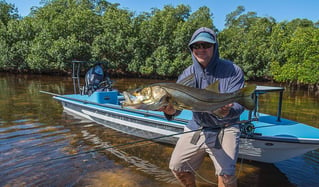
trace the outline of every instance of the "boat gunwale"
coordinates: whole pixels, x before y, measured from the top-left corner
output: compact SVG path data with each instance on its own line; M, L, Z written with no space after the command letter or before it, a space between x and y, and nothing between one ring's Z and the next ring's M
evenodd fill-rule
M175 128L179 128L175 125L180 125L181 130L186 124L186 120L179 118L181 120L177 121L176 119L170 122L171 121L164 121L165 118L155 114L142 112L143 111L135 111L132 109L127 109L121 108L121 105L105 104L101 105L103 104L98 105L93 103L88 103L83 100L84 101L76 101L72 100L73 98L67 99L69 98L65 97L55 96L54 98L63 102L67 103L71 103L80 106L89 108L94 110L98 110L130 118L147 122L159 124L164 125L162 124ZM264 136L264 135L257 133L252 134L254 135L247 135L242 133L240 138L247 139L251 139L265 141L279 142L290 143L296 143L305 144L318 145L319 147L319 140L310 138L297 138L268 136ZM110 107L110 109L121 110L128 112L137 113L141 115L145 115L150 117L159 118L159 120L138 116L134 116L133 114L129 114L108 110L107 107ZM97 108L93 105L99 106L99 108ZM166 128L161 128L164 129Z
M319 139L307 138L292 138L276 136L265 136L257 134L252 135L254 136L247 136L244 138L249 139L254 139L264 141L280 142L289 143L309 144L314 145L318 145L319 148Z
M168 126L177 128L176 127L176 125L180 125L181 128L185 128L184 127L187 121L179 118L172 121L165 121L165 118L155 114L142 112L143 111L136 111L128 109L121 108L119 105L112 105L110 104L106 105L103 104L104 106L92 103L86 103L84 100L83 102L79 101L68 100L68 98L64 97L55 96L54 98L63 102L70 102L79 106L83 106L91 109L98 110L115 114L128 117L131 118L147 122L154 122L158 124L163 125L163 123ZM112 109L118 110L122 110L128 112L137 113L141 115L145 115L144 117L136 116L129 114L113 111L106 108L101 108L104 107L109 107ZM95 105L100 107L98 108L94 107L89 105ZM149 117L158 118L158 120L149 118Z

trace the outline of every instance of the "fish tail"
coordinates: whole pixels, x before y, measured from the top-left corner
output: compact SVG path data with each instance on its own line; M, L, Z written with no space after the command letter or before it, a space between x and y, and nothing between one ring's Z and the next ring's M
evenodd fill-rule
M253 110L255 107L255 103L252 97L252 95L254 92L256 88L256 85L254 84L250 85L248 85L248 86L241 89L238 91L240 92L242 96L237 102L244 107L249 110Z

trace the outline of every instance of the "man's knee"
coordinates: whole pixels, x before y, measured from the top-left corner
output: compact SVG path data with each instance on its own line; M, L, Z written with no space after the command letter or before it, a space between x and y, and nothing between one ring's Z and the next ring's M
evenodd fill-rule
M223 175L221 176L220 176L224 185L227 186L237 186L237 179L235 175Z
M195 187L196 185L195 181L195 177L193 173L189 172L180 172L172 170L172 171L175 176L183 185L183 186L188 187Z

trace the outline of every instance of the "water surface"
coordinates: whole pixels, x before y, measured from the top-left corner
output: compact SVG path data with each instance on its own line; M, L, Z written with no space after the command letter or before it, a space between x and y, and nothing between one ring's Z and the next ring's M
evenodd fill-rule
M30 75L17 75L1 73L0 79L0 186L95 186L170 187L179 186L168 168L168 164L173 147L169 145L150 142L135 144L103 150L105 148L140 140L141 139L117 132L86 120L81 119L64 112L61 104L48 95L38 92L42 90L62 94L73 93L72 81L69 77ZM319 154L316 150L295 158L273 164L267 164L238 159L237 170L239 186L319 186ZM319 102L317 93L305 90L285 90L282 117L293 119L319 128ZM217 182L211 162L207 156L198 173L198 183L200 187L213 186ZM133 89L141 85L161 81L159 80L137 79L115 79L115 87L121 91L128 89ZM276 114L278 94L271 93L260 97L261 106L259 110L266 113Z

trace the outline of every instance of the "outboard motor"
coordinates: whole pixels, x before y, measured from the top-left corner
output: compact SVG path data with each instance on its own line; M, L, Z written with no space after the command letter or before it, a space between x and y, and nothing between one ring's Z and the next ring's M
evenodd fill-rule
M106 72L105 74L101 65L102 64L96 64L96 65L89 69L85 76L85 86L83 90L83 94L91 95L94 92L98 90L101 91L108 91L112 90L112 82Z

